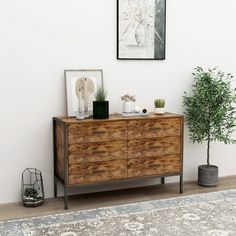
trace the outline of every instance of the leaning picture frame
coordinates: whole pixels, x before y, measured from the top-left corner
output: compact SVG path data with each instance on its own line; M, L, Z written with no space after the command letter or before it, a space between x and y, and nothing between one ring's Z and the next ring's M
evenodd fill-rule
M117 59L122 60L165 60L166 42L166 0L117 0Z
M98 88L103 87L103 69L65 69L64 72L65 83L66 93L66 104L67 116L71 117L72 116L77 116L81 112L88 116L92 116L93 110L93 102L95 99L95 95Z

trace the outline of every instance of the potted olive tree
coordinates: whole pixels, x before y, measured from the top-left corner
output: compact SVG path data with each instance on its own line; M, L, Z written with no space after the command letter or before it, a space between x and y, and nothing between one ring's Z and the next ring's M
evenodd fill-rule
M99 87L95 95L95 101L93 101L93 118L96 119L105 119L109 118L109 101L106 101L106 92L103 87Z
M231 83L233 76L217 70L216 68L205 71L200 67L196 67L194 75L194 80L191 93L189 94L185 92L183 102L185 110L184 112L187 125L189 129L190 139L194 142L201 143L206 142L207 146L207 164L198 166L198 184L204 186L213 186L217 185L218 179L218 167L210 164L210 145L212 141L223 141L225 144L236 143L236 140L232 139L231 136L235 129L236 123L235 110L236 90L231 88Z

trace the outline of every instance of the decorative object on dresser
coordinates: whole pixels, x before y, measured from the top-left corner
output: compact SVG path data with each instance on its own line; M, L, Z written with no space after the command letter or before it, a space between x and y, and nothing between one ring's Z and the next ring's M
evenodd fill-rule
M155 109L155 113L158 114L164 114L165 112L165 100L163 99L157 99L154 101Z
M54 148L54 156L55 198L57 195L57 179L64 184L64 196L65 208L68 209L68 188L72 186L80 186L86 184L92 184L106 181L143 178L144 177L161 177L164 184L164 176L180 175L180 192L182 192L183 178L183 117L180 115L168 113L162 115L157 115L153 114L147 117L123 117L120 115L110 115L109 119L103 120L95 120L91 119L83 120L78 120L74 118L53 118Z
M143 112L144 108L142 111L141 107L135 104L136 100L135 96L133 95L126 94L122 96L121 95L121 99L123 103L122 106L122 111L121 115L125 117L130 117L137 116L135 117L141 116L145 116L150 115L146 113L148 112ZM118 112L117 114L119 114Z
M137 105L134 107L134 113L140 113L141 111L141 107Z
M66 85L67 110L67 116L75 116L80 119L87 118L92 115L93 105L93 100L94 102L96 92L99 87L103 87L103 71L99 69L89 70L64 70L64 74Z
M133 113L134 111L135 102L136 102L135 96L132 96L128 94L126 94L122 96L121 99L123 103L122 105L122 109L123 113Z
M138 0L117 0L117 59L130 60L161 60L165 59L165 49L166 27L166 0L157 0L159 1L151 0L142 1Z
M220 71L215 68L204 71L201 67L197 67L195 70L191 94L185 93L183 103L186 111L184 112L190 135L190 139L194 142L201 143L205 141L207 142L207 165L200 165L198 168L198 184L204 186L215 186L218 182L218 167L210 164L210 143L213 141L221 141L227 144L232 143L236 143L235 139L230 138L230 135L235 131L236 123L236 111L235 107L236 97L236 90L231 88L231 83L233 76L230 74L226 74Z
M99 87L96 93L95 97L96 101L93 101L93 118L96 119L105 119L109 118L109 101L106 101L106 92L104 88L105 87Z
M23 171L22 176L22 184L21 191L22 199L24 206L29 207L37 207L43 205L44 201L44 191L43 180L41 172L38 169L34 168L27 168Z

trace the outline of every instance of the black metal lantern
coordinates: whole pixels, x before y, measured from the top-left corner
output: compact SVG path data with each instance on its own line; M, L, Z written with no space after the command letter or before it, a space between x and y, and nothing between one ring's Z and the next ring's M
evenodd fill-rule
M37 169L33 168L26 168L22 174L22 199L24 206L29 207L36 207L42 205L44 202L44 192L43 181L41 172Z

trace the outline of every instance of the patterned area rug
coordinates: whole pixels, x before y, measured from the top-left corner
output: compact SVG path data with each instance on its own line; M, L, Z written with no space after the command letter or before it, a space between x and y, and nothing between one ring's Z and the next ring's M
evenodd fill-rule
M25 219L0 222L0 236L79 236L107 236L120 236L133 235L150 236L154 235L161 236L213 236L236 236L236 189L225 191L162 200L158 200L110 207L81 211Z

